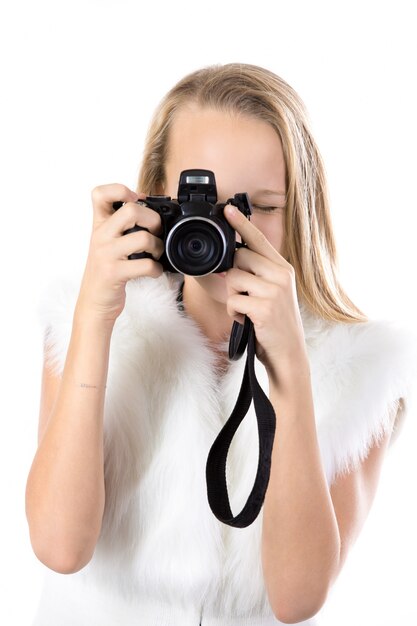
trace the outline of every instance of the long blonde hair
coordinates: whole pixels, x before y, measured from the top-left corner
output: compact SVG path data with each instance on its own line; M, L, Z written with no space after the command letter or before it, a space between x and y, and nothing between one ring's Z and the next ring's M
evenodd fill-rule
M310 129L310 124L304 103L291 86L269 70L249 64L232 63L224 65L213 65L191 73L178 82L165 96L156 110L148 131L137 190L147 194L160 193L165 183L165 163L168 149L169 131L178 110L191 101L203 107L248 115L267 122L275 129L282 143L286 167L285 238L288 261L295 269L298 296L312 312L324 319L345 322L362 322L368 320L365 315L347 296L338 279L337 254L330 213L326 176L323 161Z

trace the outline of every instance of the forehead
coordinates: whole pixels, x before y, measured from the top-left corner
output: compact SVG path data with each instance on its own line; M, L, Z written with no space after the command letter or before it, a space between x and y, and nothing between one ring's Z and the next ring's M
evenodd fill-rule
M183 169L199 168L212 170L215 174L220 198L223 190L226 195L240 191L246 191L250 193L258 189L285 189L285 163L280 138L272 126L266 122L253 117L195 106L186 106L176 113L170 132L166 165L166 173L168 186L177 184L179 174Z

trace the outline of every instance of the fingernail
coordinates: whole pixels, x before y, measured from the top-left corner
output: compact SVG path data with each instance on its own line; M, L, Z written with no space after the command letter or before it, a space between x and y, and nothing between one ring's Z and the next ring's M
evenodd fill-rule
M228 205L225 210L226 210L227 214L232 217L237 215L237 209L232 205Z

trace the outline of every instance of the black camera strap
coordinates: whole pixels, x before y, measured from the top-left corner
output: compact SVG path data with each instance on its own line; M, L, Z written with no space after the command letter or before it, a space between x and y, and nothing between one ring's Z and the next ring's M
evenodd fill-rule
M232 413L224 425L214 442L209 452L206 467L206 475L208 502L213 513L219 521L233 527L243 528L249 526L257 517L263 504L270 476L271 460L276 424L275 412L270 401L259 384L255 374L255 334L252 322L246 315L244 325L234 322L229 344L229 359L238 360L243 354L247 345L247 356L243 379L237 401ZM253 487L243 508L239 514L233 517L228 496L226 478L226 461L229 448L233 438L240 424L250 408L253 399L254 403L258 427L259 443L259 451L258 468ZM182 303L183 282L176 301Z

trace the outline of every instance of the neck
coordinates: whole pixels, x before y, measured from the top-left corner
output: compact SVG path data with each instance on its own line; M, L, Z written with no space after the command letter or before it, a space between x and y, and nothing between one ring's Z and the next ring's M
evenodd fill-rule
M187 313L197 324L205 335L213 345L213 348L220 347L219 344L228 342L230 335L233 322L232 318L228 315L226 305L213 299L207 291L199 284L197 280L190 276L184 276L183 299L184 308Z

